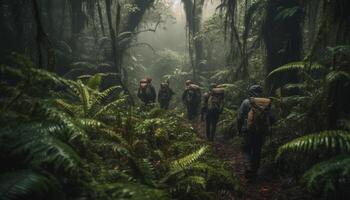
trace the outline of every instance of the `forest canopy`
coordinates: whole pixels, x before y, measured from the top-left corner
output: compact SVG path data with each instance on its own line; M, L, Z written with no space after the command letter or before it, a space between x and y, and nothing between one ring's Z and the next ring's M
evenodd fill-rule
M29 199L236 199L350 199L350 169L350 24L350 0L94 0L0 0L0 163L0 200Z

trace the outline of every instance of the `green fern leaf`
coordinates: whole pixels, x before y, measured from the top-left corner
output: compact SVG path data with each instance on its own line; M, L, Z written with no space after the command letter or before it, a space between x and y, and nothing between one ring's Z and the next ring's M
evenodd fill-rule
M350 133L346 131L336 130L338 131L325 131L318 133L304 136L293 140L285 144L279 148L277 154L276 159L278 159L284 154L288 152L299 152L308 153L317 151L323 149L332 152L338 151L343 152L350 152Z
M336 81L341 81L341 80L345 81L349 81L350 79L350 74L344 71L333 71L328 74L327 73L326 80L329 84L330 84Z
M88 79L87 86L94 90L99 90L99 88L101 84L102 77L100 73L98 73Z
M34 172L30 170L22 170L18 171L4 173L0 175L0 196L2 200L15 200L32 199L43 200L49 197L53 199L64 199L64 195L60 190L60 186L57 180L52 177L49 178L38 173Z
M72 104L67 103L67 102L62 99L58 99L54 101L56 102L55 103L61 108L68 114L73 117L73 116L77 116L76 115L79 111L79 110L78 106L76 106Z
M118 99L102 107L98 110L95 113L93 117L95 118L99 117L105 113L109 110L122 105L126 103L126 99L122 98L124 99Z
M303 181L307 183L307 187L309 191L316 191L321 188L325 193L334 192L335 184L347 184L339 179L341 178L350 177L350 157L349 153L344 155L340 155L336 157L326 161L324 161L315 165L310 169L304 173L303 177ZM325 187L328 185L329 187ZM331 191L328 190L331 189Z
M179 171L183 170L187 168L193 163L196 161L207 151L208 147L209 146L204 146L202 147L196 151L184 157L179 159L172 162L170 166L172 172L173 171Z

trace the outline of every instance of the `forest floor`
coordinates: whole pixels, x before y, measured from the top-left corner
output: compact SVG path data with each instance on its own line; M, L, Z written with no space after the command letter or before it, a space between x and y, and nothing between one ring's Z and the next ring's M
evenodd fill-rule
M217 155L226 163L230 166L235 173L240 183L242 191L242 197L237 199L252 200L265 200L278 199L278 194L282 191L281 187L282 183L281 179L264 174L260 173L258 177L254 180L249 180L245 178L244 171L244 163L243 156L241 150L241 146L239 138L236 137L232 140L234 141L225 139L223 136L219 135L220 136L216 136L215 140L212 144L214 148ZM194 127L200 136L200 137L205 138L205 123L201 122L199 120L193 124ZM237 198L232 197L232 200Z

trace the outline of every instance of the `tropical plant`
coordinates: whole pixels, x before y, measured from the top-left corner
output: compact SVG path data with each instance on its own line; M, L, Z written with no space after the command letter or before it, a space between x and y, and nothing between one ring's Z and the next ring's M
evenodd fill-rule
M305 154L307 158L311 158L313 162L313 166L305 172L302 179L307 186L307 189L311 192L318 193L320 197L343 199L349 194L346 188L350 182L349 163L350 155L349 157L350 147L350 132L339 130L333 131L321 131L323 132L308 135L297 138L281 146L278 150L276 158L277 160L288 158L287 154L295 155L299 159L305 159ZM304 158L300 158L301 153ZM319 158L316 162L315 158Z
M331 126L327 116L330 116L332 111L328 106L334 104L332 95L332 91L336 85L334 84L340 85L348 83L350 80L350 75L345 71L337 69L331 70L326 68L319 64L303 61L286 64L280 67L271 72L267 77L267 80L273 81L273 87L280 88L280 92L279 97L275 99L283 113L285 117L283 120L289 121L286 123L296 123L301 125L298 127L305 127L305 129L300 131L304 133L324 130ZM296 74L297 78L293 80L289 78L291 73ZM292 110L292 113L287 111Z
M81 80L75 81L63 79L55 74L36 68L27 60L23 56L22 64L15 68L2 66L1 69L6 78L1 84L1 91L5 91L1 106L0 155L2 163L0 177L0 194L6 199L25 199L31 197L38 199L45 199L49 197L60 199L87 197L95 199L111 199L115 198L134 199L146 199L143 195L147 195L149 199L190 198L195 197L197 193L202 197L214 199L214 194L225 189L230 192L238 190L238 184L233 175L221 166L217 159L212 156L203 156L211 150L196 135L191 125L184 123L179 113L169 113L157 108L140 112L141 108L133 108L128 105L118 86L99 91L100 75L86 77L85 84ZM15 79L15 84L10 82Z

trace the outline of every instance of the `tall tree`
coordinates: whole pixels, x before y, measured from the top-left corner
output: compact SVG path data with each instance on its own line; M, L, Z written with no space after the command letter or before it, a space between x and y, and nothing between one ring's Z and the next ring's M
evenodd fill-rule
M301 28L303 16L303 12L300 1L292 0L269 0L267 4L266 17L262 32L266 48L267 57L266 58L266 68L267 72L270 72L276 68L282 65L293 61L297 61L301 59L302 41L302 30Z
M197 70L199 67L204 58L203 43L201 39L198 34L200 32L202 15L204 3L206 1L202 0L182 0L184 7L185 12L188 31L188 38L189 54L193 71L193 79L196 80L197 78Z

